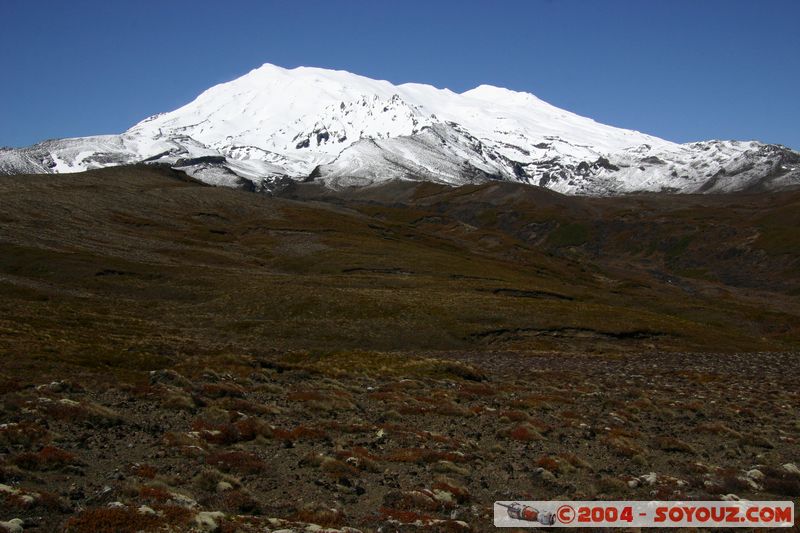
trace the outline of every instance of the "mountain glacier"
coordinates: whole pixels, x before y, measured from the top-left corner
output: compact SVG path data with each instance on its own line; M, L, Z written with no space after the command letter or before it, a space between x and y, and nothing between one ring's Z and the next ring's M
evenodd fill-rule
M145 162L169 164L207 183L268 191L290 180L320 181L331 187L361 186L392 179L426 180L453 185L495 180L508 180L543 186L567 194L605 195L647 191L692 193L782 189L800 184L800 154L785 147L754 142L713 141L678 144L638 132L604 125L548 104L533 95L486 85L461 93L416 83L397 85L341 71L301 67L292 70L266 64L239 78L213 87L179 109L149 117L121 134L45 141L28 148L0 149L0 174L76 172L94 168Z

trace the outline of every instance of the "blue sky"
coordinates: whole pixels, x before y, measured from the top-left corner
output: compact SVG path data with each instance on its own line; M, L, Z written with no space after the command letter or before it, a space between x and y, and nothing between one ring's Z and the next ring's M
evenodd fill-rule
M634 129L679 142L717 138L774 141L800 150L800 0L533 0L437 1L329 0L278 1L90 0L52 1L0 0L0 48L3 71L0 86L0 146L23 146L48 138L120 132L147 116L181 106L212 85L237 77L267 61L286 67L302 65L341 69L397 83L415 81L460 91L485 83L531 92L550 103L607 124Z

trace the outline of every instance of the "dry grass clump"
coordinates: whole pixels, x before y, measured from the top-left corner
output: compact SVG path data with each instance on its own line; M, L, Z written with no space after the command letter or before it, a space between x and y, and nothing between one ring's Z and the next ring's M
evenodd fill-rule
M537 428L529 422L523 422L510 427L497 431L498 437L508 438L520 442L528 442L544 440L544 438Z
M227 473L234 472L241 474L256 474L265 472L267 469L267 465L264 461L254 454L242 451L224 451L210 454L206 456L205 461L206 464Z
M656 447L661 450L669 452L678 452L692 454L697 453L694 447L682 440L672 436L659 436L653 441Z
M563 453L558 456L563 459L576 468L588 470L594 470L593 466L589 462L584 459L573 453Z
M599 492L607 496L619 496L626 493L629 488L626 482L616 477L603 475L598 479L596 485Z
M601 441L607 445L617 454L623 457L631 458L644 454L644 450L636 440L642 435L636 430L618 428L613 428L601 437Z
M739 440L740 444L745 445L767 449L771 449L775 447L773 442L768 439L762 435L754 433L745 433Z
M179 388L188 388L192 387L192 382L187 378L173 369L162 369L151 371L149 377L149 384L152 385L163 384Z
M518 410L504 410L500 411L498 415L501 421L519 422L526 421L530 420L530 415L524 411Z
M217 492L222 488L219 483L224 483L223 487L229 486L232 488L238 488L240 485L240 481L233 477L225 474L214 468L206 467L198 474L193 478L193 484L198 488L206 492Z
M193 411L197 406L195 402L191 396L180 390L167 390L161 397L161 405L168 409L191 411Z
M572 471L575 469L570 464L557 456L549 455L543 455L535 463L537 467L543 468L554 474L559 474Z
M341 526L345 523L345 514L339 509L327 507L323 505L313 503L309 503L297 510L290 518L290 520L318 525L324 528L333 528Z
M118 425L124 422L123 418L116 412L102 405L92 402L78 402L64 398L56 401L50 401L42 402L37 406L48 415L56 420L68 422L81 421L91 426L102 427L108 427Z

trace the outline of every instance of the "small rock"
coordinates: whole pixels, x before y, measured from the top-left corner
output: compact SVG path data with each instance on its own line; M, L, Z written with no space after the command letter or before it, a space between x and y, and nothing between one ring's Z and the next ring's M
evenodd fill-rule
M19 490L12 487L4 484L0 484L0 493L15 495L19 493Z
M434 498L438 501L444 503L452 503L454 500L453 494L448 491L440 490L435 488L433 491Z
M234 488L232 484L226 481L219 481L216 486L216 492L220 493L223 492L231 490Z
M193 499L188 496L179 493L173 492L169 494L171 501L178 505L182 507L188 508L192 508L197 507L197 502Z
M67 398L61 398L60 400L59 398L59 403L71 407L76 407L81 405L80 402L75 401Z
M627 482L628 487L634 489L632 488L637 488L639 485L640 484L638 479L632 479Z
M721 500L726 501L740 501L740 497L734 494L727 494L722 496L721 495Z
M543 470L540 474L539 474L542 480L552 483L556 481L556 478L554 474L548 470L544 469Z
M799 468L793 463L787 463L783 465L782 464L783 469L790 473L796 474L800 474L800 468Z
M759 481L765 478L764 473L757 469L752 469L746 472L746 477L752 480Z
M195 521L202 531L212 533L219 530L218 520L224 518L224 513L218 511L214 512L202 511L195 516Z
M645 482L649 485L654 485L657 481L658 477L656 473L655 472L651 472L648 474L640 476L641 481Z
M122 502L116 501L112 501L114 502L109 502L106 507L113 508L125 508L126 506Z
M148 515L155 515L157 514L155 510L148 506L144 505L143 505L138 508L138 512L141 514Z
M0 528L4 529L10 533L23 533L24 529L23 528L24 521L18 518L13 519L6 522L0 521Z

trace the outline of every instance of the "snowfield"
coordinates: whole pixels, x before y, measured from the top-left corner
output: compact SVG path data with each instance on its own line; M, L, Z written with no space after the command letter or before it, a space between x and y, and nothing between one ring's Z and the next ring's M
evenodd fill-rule
M486 85L461 93L416 83L397 85L345 72L303 67L290 70L267 64L239 78L210 88L188 104L176 110L147 118L121 134L47 141L28 148L0 150L0 173L62 173L141 162L170 164L210 184L268 190L278 178L317 179L332 187L362 186L391 179L427 180L453 185L493 180L515 181L547 187L566 194L605 195L645 191L695 193L787 188L800 183L800 154L781 146L756 142L714 141L678 144L630 130L607 126L553 106L530 94Z

